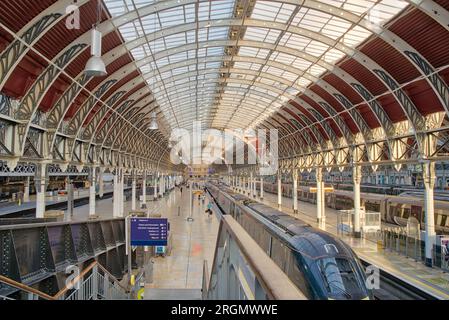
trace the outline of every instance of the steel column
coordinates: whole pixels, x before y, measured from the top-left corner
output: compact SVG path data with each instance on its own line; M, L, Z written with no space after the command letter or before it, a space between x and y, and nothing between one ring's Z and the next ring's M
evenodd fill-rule
M277 184L278 202L278 208L281 212L282 210L282 184L281 173L278 173Z
M360 188L362 175L361 174L361 168L358 164L354 164L353 169L353 174L354 196L354 220L353 231L354 235L357 239L361 237L361 210L360 205L361 201L360 196Z
M425 264L430 267L432 266L433 258L432 251L433 253L433 247L435 243L435 228L434 205L434 195L435 177L436 179L435 170L435 163L430 161L423 164L423 174L425 189L425 232Z

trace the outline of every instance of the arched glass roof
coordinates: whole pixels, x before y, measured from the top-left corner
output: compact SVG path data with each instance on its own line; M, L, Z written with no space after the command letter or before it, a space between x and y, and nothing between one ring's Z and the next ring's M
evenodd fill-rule
M105 4L111 14L116 25L136 61L146 61L140 65L140 69L171 127L191 128L193 121L202 121L204 127L223 128L254 128L291 100L359 44L373 34L361 23L381 26L408 5L407 1L390 0L304 1L236 1L232 0L190 1L105 0ZM125 24L120 18L133 11L136 17Z

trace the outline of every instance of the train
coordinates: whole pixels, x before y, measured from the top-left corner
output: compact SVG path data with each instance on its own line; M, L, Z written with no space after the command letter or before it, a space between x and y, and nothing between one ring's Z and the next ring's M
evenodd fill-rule
M420 223L421 229L424 229L425 225L424 195L423 190L417 189L403 189L399 195L395 195L376 193L367 193L362 190L361 195L361 205L368 211L380 212L383 222L400 226L405 227L409 217L415 217ZM449 193L443 192L434 192L434 199L435 229L438 234L449 234ZM354 208L353 194L352 190L343 190L335 189L333 192L325 194L325 203L327 207L338 210L348 210ZM309 186L298 186L298 200L311 203L316 203L316 193L312 193ZM277 183L264 183L264 192L277 194ZM282 184L282 192L283 196L292 198L292 184Z
M223 184L206 183L206 189L213 199L223 214L231 215L261 247L308 299L321 300L368 300L373 299L373 292L367 288L364 270L357 256L349 246L338 238L322 230L315 228L301 220L281 212L268 206L250 199L243 195L234 192L228 187Z

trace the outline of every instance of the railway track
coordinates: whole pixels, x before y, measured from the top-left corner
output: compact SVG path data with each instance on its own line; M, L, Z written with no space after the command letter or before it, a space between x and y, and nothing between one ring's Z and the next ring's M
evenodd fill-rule
M400 279L381 269L380 270L380 289L373 290L375 299L378 300L437 300L436 297ZM360 258L361 263L365 268L371 264L366 261Z

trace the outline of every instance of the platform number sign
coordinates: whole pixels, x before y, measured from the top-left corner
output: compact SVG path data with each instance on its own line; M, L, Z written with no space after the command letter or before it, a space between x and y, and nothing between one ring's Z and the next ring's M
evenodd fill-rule
M131 218L131 246L167 246L168 239L169 225L167 218Z

